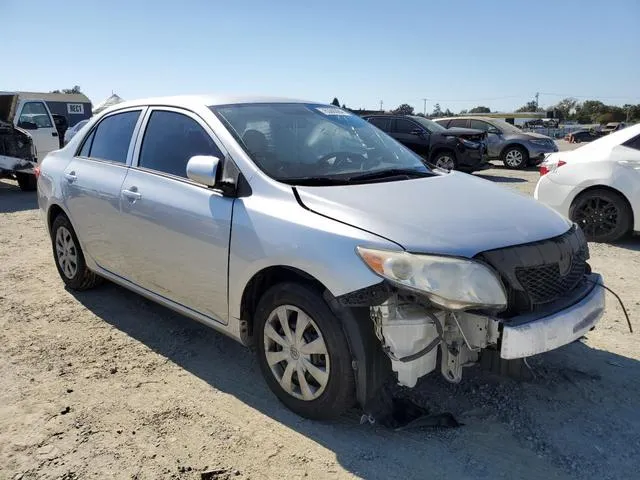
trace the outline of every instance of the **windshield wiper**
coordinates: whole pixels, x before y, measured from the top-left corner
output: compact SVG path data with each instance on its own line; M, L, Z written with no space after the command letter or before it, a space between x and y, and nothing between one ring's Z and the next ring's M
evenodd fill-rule
M436 175L434 173L427 171L421 171L414 169L394 168L396 169L390 169L375 171L349 177L348 180L352 182L360 182L370 180L375 180L396 177L410 177L414 178L429 177Z
M345 185L350 183L350 179L348 178L323 177L319 176L308 176L304 177L291 177L276 179L284 183L292 185L311 186L322 186L341 185Z

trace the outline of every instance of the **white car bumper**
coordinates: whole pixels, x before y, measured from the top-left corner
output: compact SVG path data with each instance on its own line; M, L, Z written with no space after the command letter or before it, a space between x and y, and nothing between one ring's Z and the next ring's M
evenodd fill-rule
M593 289L579 302L554 314L528 322L514 325L505 324L502 333L501 357L505 359L513 359L526 357L552 350L575 341L587 332L596 324L603 314L605 305L605 291L602 287L595 285ZM602 277L598 275L592 275L591 279L598 283L602 283Z

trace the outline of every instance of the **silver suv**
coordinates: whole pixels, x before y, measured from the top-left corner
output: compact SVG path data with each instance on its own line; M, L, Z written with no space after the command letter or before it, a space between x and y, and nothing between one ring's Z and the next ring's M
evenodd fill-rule
M93 288L105 278L203 323L254 349L267 384L281 401L298 414L311 418L335 417L357 402L364 408L392 373L401 385L413 387L420 378L438 368L449 382L461 381L462 367L478 361L481 350L493 350L505 360L530 356L574 341L594 326L603 312L604 300L600 277L589 270L587 244L579 229L547 207L490 182L465 174L427 168L421 158L368 122L340 108L308 102L260 98L180 97L121 103L94 117L64 148L43 158L38 179L38 200L51 236L54 260L62 280L71 291Z
M553 138L537 133L524 131L502 120L488 117L466 116L458 117L437 119L436 122L447 128L457 127L478 129L487 132L487 148L489 159L501 159L507 168L516 169L524 168L529 165L536 165L542 162L547 154L559 151Z

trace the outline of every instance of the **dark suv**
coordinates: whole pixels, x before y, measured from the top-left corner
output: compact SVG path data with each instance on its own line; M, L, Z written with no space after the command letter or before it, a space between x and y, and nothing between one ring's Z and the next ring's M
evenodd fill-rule
M488 161L486 153L486 133L479 130L458 128L452 129L447 129L432 121L418 116L392 115L374 115L363 117L368 121L388 134L421 156L430 163L442 168L472 171L486 168Z

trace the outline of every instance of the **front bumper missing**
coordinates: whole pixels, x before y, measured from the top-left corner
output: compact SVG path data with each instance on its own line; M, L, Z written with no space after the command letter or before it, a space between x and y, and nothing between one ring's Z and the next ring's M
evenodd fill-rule
M526 357L552 350L575 341L591 329L596 324L603 314L605 305L605 290L596 284L602 283L602 276L593 274L589 278L594 284L590 292L577 303L554 314L541 318L521 323L515 321L511 324L504 324L501 345L501 359L513 359Z

